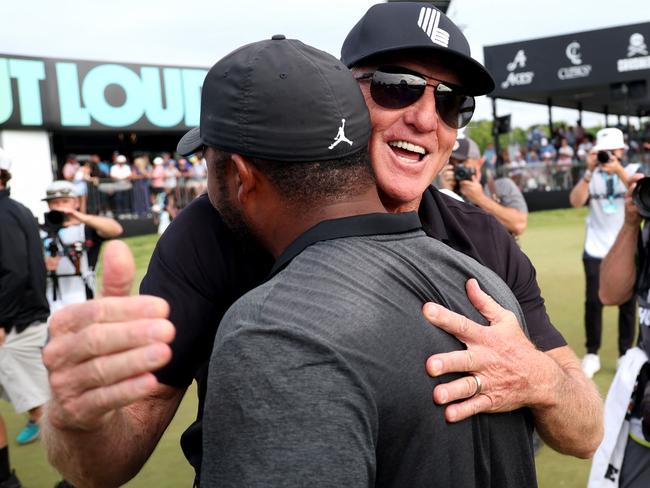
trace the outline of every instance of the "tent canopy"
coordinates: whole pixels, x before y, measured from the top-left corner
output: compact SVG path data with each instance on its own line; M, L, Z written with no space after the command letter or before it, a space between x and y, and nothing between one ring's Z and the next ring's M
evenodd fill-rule
M485 65L495 79L496 89L491 93L491 97L571 108L609 114L640 116L650 115L650 23L637 24L485 47L484 52Z

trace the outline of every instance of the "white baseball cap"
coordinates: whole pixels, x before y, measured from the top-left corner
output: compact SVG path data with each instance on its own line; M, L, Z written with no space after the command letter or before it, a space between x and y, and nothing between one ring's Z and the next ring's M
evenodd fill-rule
M116 163L127 163L127 159L123 154L122 156L121 154L117 156L115 160Z
M627 147L624 141L624 136L622 131L616 128L605 128L597 131L596 143L592 150L595 151L603 151L621 149L626 149Z
M155 166L156 165L159 165L164 163L164 161L162 157L158 156L159 157L154 158L153 162Z
M6 152L1 147L0 150L0 170L10 171L12 163L11 159Z

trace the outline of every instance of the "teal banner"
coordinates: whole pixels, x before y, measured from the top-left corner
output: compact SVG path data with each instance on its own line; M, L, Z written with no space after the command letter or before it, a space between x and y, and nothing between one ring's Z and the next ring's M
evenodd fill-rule
M119 130L184 131L199 124L200 106L200 91L208 69L110 63L26 57L0 54L0 129L25 129L44 128L54 130Z

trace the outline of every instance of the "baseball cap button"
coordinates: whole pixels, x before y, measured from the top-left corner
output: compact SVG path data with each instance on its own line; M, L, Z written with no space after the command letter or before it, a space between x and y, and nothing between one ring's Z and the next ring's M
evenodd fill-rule
M273 35L271 39L274 40L284 40L286 39L285 35L279 34L275 34L277 35Z

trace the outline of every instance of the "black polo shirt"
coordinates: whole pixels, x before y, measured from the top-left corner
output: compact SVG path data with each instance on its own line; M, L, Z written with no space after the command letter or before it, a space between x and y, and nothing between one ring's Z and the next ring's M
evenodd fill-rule
M524 323L518 302L508 287L491 271L469 257L424 234L418 216L414 213L361 215L322 222L300 236L278 260L268 281L243 296L229 309L219 326L210 363L203 426L202 486L236 487L369 486L423 488L433 486L492 487L531 487L536 485L531 439L532 422L526 409L500 414L481 414L451 425L444 420L444 407L432 403L431 392L437 384L459 378L459 373L430 378L423 365L430 354L464 349L463 344L450 334L431 326L421 313L421 304L431 300L487 326L466 296L465 281L476 277L482 288Z
M184 433L181 443L186 456L192 465L199 471L201 458L201 422L206 385L207 366L218 325L227 309L243 294L262 283L274 264L272 258L260 250L237 241L210 203L206 194L196 199L177 216L157 243L146 274L139 289L141 293L163 297L170 305L170 320L175 324L177 332L172 347L173 355L169 364L156 373L158 380L165 384L184 389L196 378L198 387L199 407L196 422ZM497 273L509 286L521 305L532 341L543 351L567 344L550 323L537 285L533 266L502 226L484 211L442 195L432 187L424 193L420 211L420 218L426 233L485 265Z

